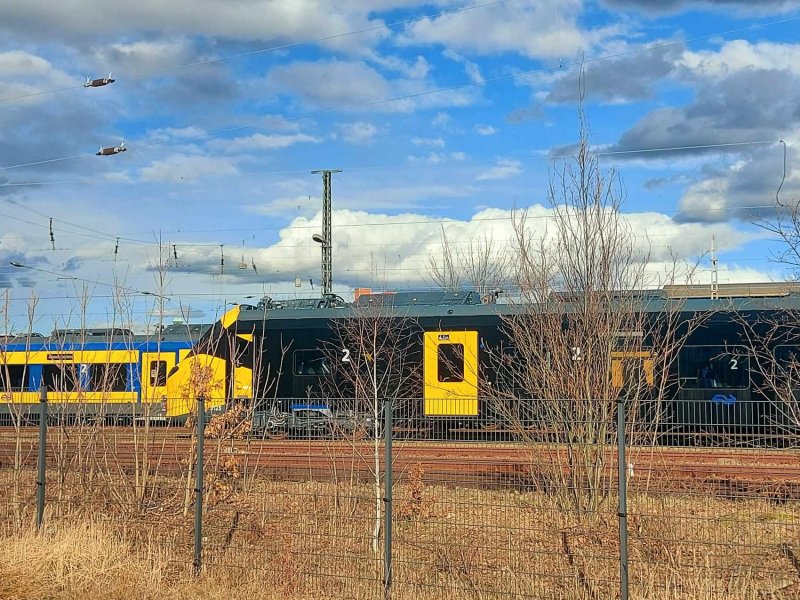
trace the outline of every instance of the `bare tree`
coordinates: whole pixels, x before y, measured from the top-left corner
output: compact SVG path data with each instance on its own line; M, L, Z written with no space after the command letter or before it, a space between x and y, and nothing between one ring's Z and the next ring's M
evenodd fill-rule
M22 430L26 416L23 403L14 403L14 394L22 395L28 375L28 366L31 350L31 336L36 318L36 311L38 303L38 298L32 294L27 303L26 318L26 331L18 337L11 329L11 309L12 299L10 291L6 290L4 294L2 307L3 329L4 339L10 343L25 341L25 361L23 365L10 365L9 356L4 344L0 344L0 396L6 405L15 433L15 438L12 493L16 525L21 526L23 516L22 512L23 502L21 494L21 481L23 465Z
M463 284L472 287L482 295L504 287L509 281L510 262L508 249L506 245L495 241L492 237L486 234L479 238L471 237L461 249L457 242L450 240L443 226L441 232L441 253L429 252L427 256L427 274L434 283L449 291L457 291Z
M770 234L780 243L772 253L772 259L778 264L788 269L792 278L796 280L800 277L800 198L784 200L780 199L780 186L775 198L773 216L754 220L754 224Z
M152 407L160 402L160 398L156 398L153 386L143 384L145 379L153 380L150 368L142 359L142 372L139 375L141 395L141 414L137 415L134 407L132 425L133 429L135 461L134 476L134 485L136 502L140 510L143 509L147 498L151 475L150 460L151 421L153 416ZM167 298L166 293L169 282L168 266L169 249L158 236L154 265L154 276L155 290L153 310L148 317L148 322L154 312L156 319L155 328L148 327L148 331L153 330L152 334L156 342L156 365L158 370L162 362L161 349L162 331L164 327L164 316ZM161 377L161 373L156 372L156 381Z
M800 357L797 352L800 342L800 311L790 308L776 309L772 311L759 313L756 317L742 310L736 314L736 318L743 331L743 336L751 356L751 366L757 376L754 380L756 388L772 402L774 412L767 417L769 427L779 432L784 442L793 446L797 444L797 437L800 430L800 409L797 402L800 388ZM772 260L787 270L786 279L795 282L800 281L800 198L781 199L780 192L786 180L786 146L784 142L784 176L775 195L774 214L770 217L755 220L754 224L770 234L777 240L778 244L771 254ZM796 292L798 288L796 283L787 283L784 292Z
M617 399L625 398L631 434L638 430L634 422L637 417L646 418L650 426L643 429L651 435L662 415L662 403L678 348L690 331L683 323L680 300L662 305L662 296L651 293L656 280L648 271L649 246L640 243L621 212L625 191L615 172L604 173L588 147L589 130L581 111L580 139L575 156L554 173L547 193L552 215L545 224L529 219L526 210L513 214L515 282L519 292L511 300L515 308L503 321L513 351L496 353L500 368L515 385L495 392L494 407L520 437L531 445L551 441L552 461L542 461L532 449L539 470L544 472L547 487L556 490L578 515L594 519L610 492L609 443L615 437Z
M751 381L754 388L766 401L760 414L760 423L752 423L762 428L763 437L769 442L797 448L800 428L800 357L800 310L776 307L772 310L753 312L743 310L734 312L734 318L743 333L741 341L747 350L750 359Z
M402 310L393 307L391 294L377 294L364 297L365 303L354 305L346 318L334 320L333 325L336 342L326 349L332 377L325 379L324 390L327 396L335 398L340 405L337 409L347 411L355 428L345 434L354 434L351 439L359 437L359 424L364 423L372 440L372 481L374 488L375 514L372 529L372 550L378 553L381 528L382 495L381 486L383 475L380 463L381 431L385 404L389 403L394 411L407 413L411 402L420 395L421 381L418 366L420 329L415 320L402 314Z

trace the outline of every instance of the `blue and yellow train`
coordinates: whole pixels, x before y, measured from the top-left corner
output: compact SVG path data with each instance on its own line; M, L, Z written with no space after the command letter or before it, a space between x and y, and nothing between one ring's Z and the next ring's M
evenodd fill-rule
M50 336L32 335L9 335L0 340L0 418L9 419L10 415L26 416L37 413L41 387L47 388L51 413L90 416L101 415L109 419L149 415L161 416L165 415L168 376L178 363L187 357L209 326L203 325L172 324L165 327L156 335L147 336L135 335L128 329L108 328L55 330Z
M213 325L171 326L155 337L135 336L126 331L101 330L56 332L48 338L24 337L0 342L0 412L35 412L40 384L48 387L50 402L66 409L115 416L149 415L180 420L193 411L196 396L203 394L208 410L219 411L237 402L252 407L256 428L280 432L305 419L329 424L347 412L345 419L361 418L340 401L353 393L341 375L356 366L356 348L343 343L341 333L371 301L368 294L349 304L337 296L279 302L265 299L257 306L235 306ZM789 284L769 284L761 286L721 286L716 298L709 297L709 287L649 291L645 310L657 315L678 298L681 308L677 320L687 322L701 313L708 316L685 340L667 376L671 383L662 390L661 428L682 434L759 433L769 436L778 429L787 430L786 401L794 402L794 382L788 398L780 398L765 385L763 369L758 368L745 323L800 314L800 287ZM454 429L495 427L492 400L499 391L525 405L537 404L528 390L515 388L513 376L499 368L496 350L506 344L510 365L517 361L503 319L519 307L489 303L474 292L392 294L390 327L408 327L402 365L395 371L407 402L402 410L419 424L449 422ZM628 367L635 366L646 385L656 385L652 355L645 342L635 353L610 352L608 366L614 386L622 388ZM783 335L772 338L769 348L760 349L773 356L776 369L800 375L800 337L789 319ZM581 347L572 348L575 360L580 360Z

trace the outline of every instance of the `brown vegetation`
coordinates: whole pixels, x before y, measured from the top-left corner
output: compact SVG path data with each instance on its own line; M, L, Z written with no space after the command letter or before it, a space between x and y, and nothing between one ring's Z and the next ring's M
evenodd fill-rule
M210 477L204 519L203 570L196 580L192 574L192 515L182 516L182 481L178 478L155 477L156 501L143 512L134 504L120 505L106 481L99 479L87 490L76 477L68 477L58 503L54 488L42 534L32 527L33 504L23 506L23 526L15 526L10 472L0 474L0 597L25 599L120 598L358 598L381 597L381 563L373 553L369 526L375 509L370 482L293 482L241 477L235 467L224 465ZM618 588L618 536L615 512L603 510L591 527L552 496L539 492L454 488L425 484L423 472L409 473L395 488L395 503L402 509L394 524L394 598L614 598ZM795 557L800 509L796 502L781 504L759 500L728 500L684 493L631 494L631 597L652 600L710 598L793 598L800 580ZM340 502L344 486L351 501L345 508ZM27 474L23 488L33 491L32 474Z

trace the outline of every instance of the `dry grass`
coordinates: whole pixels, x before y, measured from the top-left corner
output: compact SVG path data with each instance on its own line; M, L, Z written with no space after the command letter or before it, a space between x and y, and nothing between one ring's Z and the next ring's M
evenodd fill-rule
M382 559L370 551L373 499L369 484L340 476L338 482L296 482L244 477L228 467L209 477L204 526L204 568L198 579L192 576L192 515L183 516L180 478L154 478L153 503L142 510L119 503L125 496L110 488L124 483L101 478L87 484L77 473L69 476L62 486L50 485L45 531L40 535L33 531L33 480L26 473L22 527L15 525L8 485L11 473L0 474L0 598L112 598L225 598L229 600L261 598L381 598ZM399 509L394 528L394 598L561 598L594 600L616 598L619 578L617 514L611 511L598 514L589 526L545 493L427 486L421 471L396 485L395 504ZM659 493L630 495L630 570L632 597L644 600L709 599L774 600L800 597L800 503L775 503L763 499L729 500L707 496Z
M0 547L0 598L11 600L77 600L101 598L112 600L164 600L192 598L222 599L253 598L285 598L280 590L266 591L260 579L226 575L220 569L195 579L183 569L176 569L168 551L155 545L134 550L112 523L85 522L72 525L63 523L40 534L29 529L2 540Z

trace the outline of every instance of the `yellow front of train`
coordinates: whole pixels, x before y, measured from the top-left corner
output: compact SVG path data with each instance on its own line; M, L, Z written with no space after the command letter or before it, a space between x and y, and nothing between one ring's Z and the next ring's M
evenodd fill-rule
M253 334L239 334L234 331L241 307L235 306L222 316L219 322L204 335L189 355L179 362L168 375L165 413L168 418L182 417L190 414L196 410L196 401L199 396L204 396L206 411L219 412L225 410L231 400L240 401L253 397L253 364L242 364L242 357L246 355L252 356Z

